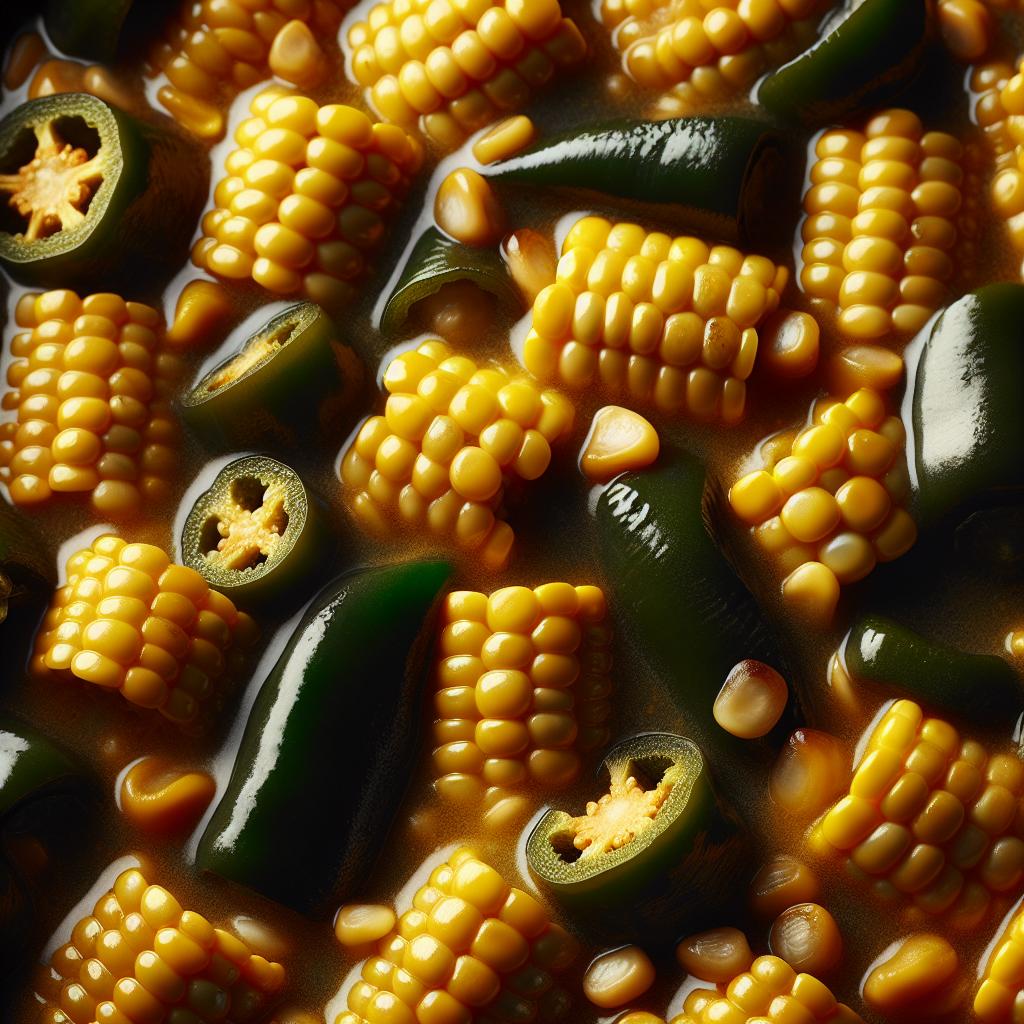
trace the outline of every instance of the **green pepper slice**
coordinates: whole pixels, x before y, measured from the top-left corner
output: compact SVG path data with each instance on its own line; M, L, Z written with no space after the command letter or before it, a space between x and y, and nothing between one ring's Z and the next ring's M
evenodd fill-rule
M715 494L706 486L704 465L686 453L666 451L653 468L619 477L599 494L596 508L599 548L606 578L613 583L618 607L631 609L630 622L624 632L636 638L641 656L660 676L676 704L685 713L707 750L722 750L727 757L749 751L751 741L734 739L714 721L712 705L731 668L746 657L762 661L787 675L776 642L756 602L720 550L708 529ZM783 740L796 724L792 698L784 717L768 736L769 745Z
M827 24L819 42L762 80L756 92L757 102L773 115L817 128L888 103L916 77L934 33L934 4L929 0L865 0L848 4Z
M362 366L354 351L340 340L335 324L321 307L306 301L282 310L244 340L238 350L205 374L179 399L183 416L204 439L219 447L250 446L256 441L294 446L309 430L330 430L334 421L346 410L362 377Z
M928 639L887 617L872 614L861 618L845 637L839 653L852 681L877 684L923 702L930 708L946 711L980 725L1012 730L1024 709L1024 689L1013 667L999 656L969 653Z
M47 33L54 44L65 54L105 62L111 61L115 56L122 27L132 5L132 0L48 0L44 12L44 22Z
M243 607L266 601L281 602L314 576L331 548L329 537L321 522L316 502L296 472L285 464L265 456L248 456L231 462L217 474L211 487L197 499L186 520L181 539L182 562L199 572L212 586Z
M483 169L485 176L533 185L591 191L644 203L665 204L675 209L686 223L713 236L746 242L777 243L781 231L792 222L799 201L789 160L794 157L777 131L762 122L742 117L688 117L654 121L630 120L584 128L546 139L516 156Z
M130 274L134 285L140 276L180 264L204 200L207 174L204 161L196 160L180 137L154 128L85 93L67 93L40 98L19 106L0 123L0 262L12 275L28 282L64 287L85 282L100 282L108 289L112 280ZM130 262L123 259L125 251L133 254Z
M987 286L950 305L912 344L907 364L912 369L913 429L911 452L915 515L921 525L929 525L955 514L960 517L1010 491L1019 492L1024 485L1024 404L1020 401L1024 382L1024 285L1000 283Z
M313 602L260 691L247 721L228 785L200 841L197 865L304 913L315 912L357 890L386 846L386 836L406 788L414 759L427 648L433 614L451 569L446 563L429 561L372 568L344 575L329 584ZM292 841L314 830L315 843Z
M421 300L435 294L446 285L461 281L469 281L521 312L522 302L503 261L494 249L469 246L452 239L433 226L426 230L413 247L400 277L388 298L380 318L380 330L387 335L394 334L405 322L412 307Z
M607 790L599 799L588 803L584 814L575 817L561 810L548 810L532 831L525 846L531 873L571 911L602 931L660 941L680 936L730 911L742 891L749 845L741 823L717 798L701 749L688 738L664 733L649 733L626 740L610 750L599 769Z

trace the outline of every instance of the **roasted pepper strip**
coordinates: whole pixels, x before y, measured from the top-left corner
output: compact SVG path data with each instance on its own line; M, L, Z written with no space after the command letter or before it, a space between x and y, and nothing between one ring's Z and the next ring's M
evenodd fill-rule
M638 736L616 745L603 760L600 775L607 778L607 791L596 801L587 802L585 814L575 817L559 810L548 810L528 837L526 852L530 869L566 906L619 937L626 934L663 939L683 934L726 912L738 893L748 847L740 822L718 802L702 752L691 740L671 734L653 733Z
M0 220L0 263L17 278L66 287L78 281L103 279L108 288L112 276L129 269L134 279L155 269L179 264L206 191L203 163L189 157L178 138L147 126L91 95L70 92L26 102L0 122L0 193L4 206ZM133 255L129 262L123 260L125 251Z
M984 287L944 309L918 347L912 387L913 401L912 478L917 519L922 525L933 523L955 513L961 515L1007 491L1019 491L1024 485L1024 406L1020 399L1024 376L1024 285L999 283Z
M231 462L220 471L209 489L200 496L187 517L181 541L183 563L199 572L211 586L245 606L258 601L279 603L314 574L330 550L327 536L320 523L315 501L296 472L284 464L265 456L250 456Z
M731 756L751 741L736 741L713 721L713 702L731 668L739 661L751 657L786 673L774 639L752 595L734 572L707 529L712 494L706 489L704 467L690 455L664 453L654 468L620 477L599 495L596 512L600 554L607 578L615 582L616 606L631 609L630 630L649 663L659 674L674 701L700 731L705 748L721 747ZM782 740L794 726L788 713L768 737Z
M886 104L910 83L917 73L934 32L934 4L929 0L865 0L861 3L848 3L827 25L824 34L814 46L765 78L757 89L756 100L769 112L814 128Z
M971 722L1010 732L1024 708L1024 691L1014 669L1001 657L969 653L931 640L884 616L868 615L858 620L844 639L840 655L853 682L875 683L938 710L945 711Z
M516 157L494 164L483 172L488 176L535 186L581 189L646 203L666 204L678 210L686 223L713 236L742 241L773 240L782 223L793 223L787 204L793 190L782 136L762 122L740 117L689 117L657 121L625 121L579 129L568 134L547 138Z
M112 61L117 51L119 38L124 22L132 6L132 0L48 0L44 12L44 22L49 39L64 53L73 56L108 62Z
M183 415L200 435L217 446L251 445L254 440L294 444L308 429L328 428L347 405L362 376L362 365L352 349L340 341L335 324L318 305L308 302L286 308L245 339L236 352L200 378L180 400Z
M304 913L320 910L329 896L341 900L363 882L381 851L410 775L426 654L423 638L431 634L432 611L451 569L443 562L416 562L370 569L338 577L319 594L261 689L248 720L227 787L198 845L197 864ZM310 846L289 840L318 821L316 842Z
M443 286L460 281L467 281L487 291L520 313L523 304L502 260L494 249L472 247L453 240L432 226L426 230L414 246L398 281L388 298L381 317L380 330L386 335L393 335L405 322L412 307L421 300L437 293Z

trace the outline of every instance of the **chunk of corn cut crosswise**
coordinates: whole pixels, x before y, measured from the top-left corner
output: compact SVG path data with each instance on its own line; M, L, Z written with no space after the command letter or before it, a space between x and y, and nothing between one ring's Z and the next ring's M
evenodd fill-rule
M243 648L254 640L255 625L249 616L238 611L230 599L211 589L195 570L173 563L161 549L150 544L130 543L106 534L67 559L67 583L57 589L36 638L31 670L35 677L73 678L119 692L137 706L158 709L165 717L183 724L193 723L204 709L216 703L220 681L238 667Z
M572 19L564 18L558 0L393 0L370 7L366 20L355 23L348 32L351 77L366 89L368 101L383 119L411 129L417 127L444 149L457 147L465 137L503 115L521 110L532 92L548 83L557 71L580 63L588 47Z
M838 1001L826 985L808 973L798 973L779 957L770 954L756 958L748 970L737 975L730 981L715 988L698 987L691 990L684 1000L682 1012L669 1020L667 1024L798 1024L863 1024L862 1018L848 1006ZM659 1017L639 1012L635 1024L666 1024ZM633 1014L620 1018L619 1024L633 1024Z
M436 657L433 734L436 787L441 796L469 803L490 795L534 783L549 787L567 785L579 777L584 754L606 745L609 735L611 680L611 634L604 595L598 587L555 582L533 588L509 586L488 594L468 591L455 591L446 599Z
M645 231L640 225L587 216L576 222L565 238L554 281L537 295L522 358L527 369L542 381L558 379L575 389L597 385L670 413L683 413L698 419L736 423L743 417L747 380L754 366L758 346L757 324L778 306L789 272L763 256L747 256L729 246L710 246L696 238Z
M378 943L377 954L364 961L360 977L347 992L347 1011L336 1016L332 1024L464 1024L471 1021L483 1024L517 1021L553 1022L567 1019L571 1004L567 992L556 984L555 976L573 964L579 944L559 926L551 923L544 907L530 894L509 885L502 876L468 849L462 847L432 872L427 883L417 890L410 909L400 916L396 929Z
M22 330L11 338L5 390L0 401L0 477L15 505L34 506L59 497L86 496L97 514L116 518L131 517L145 504L163 503L170 494L169 482L177 467L179 434L170 401L182 367L177 357L163 350L163 318L156 309L106 292L81 297L70 289L25 294L17 304L15 321Z
M274 86L253 98L250 117L241 121L235 133L236 149L225 159L226 174L214 191L214 207L202 219L202 236L192 248L192 262L223 278L252 280L275 295L301 294L331 311L353 299L356 279L365 272L367 256L379 245L385 233L386 223L422 162L422 148L398 126L372 122L363 112L342 104L319 105L311 99Z
M844 128L828 130L817 140L804 207L800 283L805 293L838 309L838 325L845 335L860 339L883 338L895 333L911 334L919 330L946 299L957 268L955 251L963 219L964 148L956 137L943 132L926 132L918 116L907 109L890 109L876 115L860 130Z
M853 583L869 574L878 562L888 562L907 552L916 539L916 524L903 506L910 494L905 455L905 430L899 417L887 414L885 399L873 389L861 388L844 401L824 400L815 403L810 424L797 432L773 436L761 445L762 468L743 475L729 490L729 502L737 516L750 525L756 541L787 576L808 562L823 566L839 584Z
M166 28L162 39L149 51L148 72L151 78L163 73L167 81L157 89L157 100L178 123L202 139L219 139L226 128L223 109L235 94L269 78L268 59L276 37L294 20L306 25L320 38L334 37L348 3L323 0L183 0L179 14Z
M121 872L108 892L99 898L92 911L74 925L66 943L56 950L36 983L37 997L42 1005L39 1020L49 1024L138 1024L161 1021L171 1024L238 1024L262 1019L286 981L284 966L256 954L241 939L213 925L201 914L183 908L169 890L149 882L137 868Z
M827 0L603 0L599 10L602 23L612 33L613 43L623 55L623 65L630 76L643 86L659 89L673 88L677 98L691 103L722 98L752 83L768 67L782 63L814 39L816 18L828 5Z
M1024 910L1018 910L1003 931L988 957L973 1004L974 1016L984 1024L1015 1024L1024 1009Z
M453 537L461 548L479 552L486 566L496 569L506 564L514 539L512 527L502 518L502 503L509 483L540 478L550 463L552 445L571 432L575 409L565 397L496 366L480 365L433 338L391 360L382 380L388 395L384 413L365 420L341 462L341 478L349 493L353 512L366 528L381 534L389 533L389 518L415 530L424 528L437 537Z
M858 878L871 881L880 897L906 897L927 914L952 913L974 923L986 914L993 900L1016 894L1024 874L1024 761L1012 753L989 754L979 742L963 739L952 725L940 719L926 717L918 703L900 699L886 711L871 734L866 748L855 768L848 792L818 823L814 837L824 851L844 856L849 870Z

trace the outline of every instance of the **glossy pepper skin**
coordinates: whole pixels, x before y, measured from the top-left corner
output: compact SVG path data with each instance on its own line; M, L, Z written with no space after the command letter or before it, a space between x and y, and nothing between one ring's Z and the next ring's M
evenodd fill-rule
M561 810L547 810L527 839L526 854L532 874L574 915L580 916L595 929L620 939L625 936L643 937L646 942L671 940L726 914L743 888L749 845L741 823L716 795L701 748L687 738L667 733L649 733L635 736L614 746L604 758L598 773L604 793L612 781L612 802L622 803L621 779L635 776L645 789L653 789L660 777L673 780L669 794L653 819L653 825L619 848L588 854L573 845L574 822L586 824L598 820L593 814L574 819ZM614 811L616 828L621 826L621 811ZM621 781L618 793L614 785L616 778Z
M413 763L424 670L433 612L451 569L443 562L414 562L367 569L342 576L330 583L315 599L259 693L246 724L229 782L198 846L198 865L303 913L313 913L359 890L386 844L386 836L402 798ZM290 840L316 824L316 842L298 845Z
M1024 381L1024 285L1001 283L984 287L946 308L912 345L913 394L911 472L915 518L923 527L948 518L963 519L967 514L1024 487L1024 404L1020 400Z
M226 449L251 446L257 442L293 448L307 434L332 429L345 412L363 377L362 364L352 348L340 340L337 326L322 308L309 301L283 309L242 341L237 350L206 373L179 399L183 417L213 448Z
M580 189L647 203L670 205L686 223L713 236L742 242L772 240L786 215L786 199L790 199L792 176L786 173L789 153L782 136L763 122L741 117L695 117L658 121L628 120L578 129L568 134L547 138L517 156L486 168L486 176L535 186Z
M59 170L62 147L81 150L94 169L87 183L88 204L76 199L82 219L44 236L28 240L21 233L27 225L12 230L0 230L0 263L14 277L25 282L63 288L94 283L108 291L127 274L135 286L140 276L152 276L181 262L205 197L208 179L204 161L197 160L181 137L136 119L90 94L64 93L33 100L18 106L0 124L0 187L5 199L14 199L25 168L33 161L32 134L36 137L35 157L44 152ZM130 262L122 259L125 252L133 254Z
M614 581L617 607L631 609L629 632L636 637L638 652L657 673L674 701L688 718L710 756L721 751L725 757L749 754L752 744L730 737L713 719L712 708L717 694L733 665L747 657L762 661L786 674L776 641L754 599L722 553L708 529L708 506L712 499L705 482L705 468L693 455L666 450L651 469L621 476L606 487L597 500L596 513L600 554L607 580ZM792 696L785 716L765 740L771 746L782 742L792 729L797 713Z
M805 127L819 127L886 104L915 78L935 31L934 0L866 0L851 10L849 3L830 20L817 43L763 80L757 90L757 102L770 113L784 120L801 122Z
M874 683L923 703L930 708L951 713L965 720L1010 732L1024 709L1024 687L1011 665L999 656L969 653L928 639L887 617L873 614L858 619L843 641L842 654L846 669L854 682Z

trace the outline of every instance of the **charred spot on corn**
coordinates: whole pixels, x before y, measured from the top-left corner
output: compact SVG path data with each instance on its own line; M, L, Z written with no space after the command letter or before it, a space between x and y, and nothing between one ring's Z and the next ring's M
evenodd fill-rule
M251 600L281 600L315 573L316 562L323 559L330 548L318 517L315 501L298 474L287 465L265 456L250 456L231 462L220 471L210 488L200 496L187 517L182 537L183 562L200 573L212 586L244 603Z

